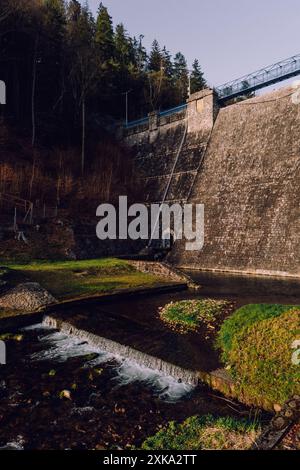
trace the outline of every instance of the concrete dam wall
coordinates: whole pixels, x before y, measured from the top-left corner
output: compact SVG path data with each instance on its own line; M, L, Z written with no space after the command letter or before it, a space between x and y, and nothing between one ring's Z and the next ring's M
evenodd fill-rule
M299 189L300 175L300 106L292 101L293 88L287 87L265 95L237 103L218 110L217 98L212 91L206 90L190 97L185 113L169 117L170 123L158 122L157 116L150 116L148 128L130 130L126 138L127 143L133 147L136 157L136 162L145 180L145 201L161 201L169 182L166 201L186 201L205 204L205 241L203 249L197 252L185 252L185 242L176 241L168 260L178 266L197 269L286 276L300 276L300 193ZM178 148L182 142L182 150L178 157Z

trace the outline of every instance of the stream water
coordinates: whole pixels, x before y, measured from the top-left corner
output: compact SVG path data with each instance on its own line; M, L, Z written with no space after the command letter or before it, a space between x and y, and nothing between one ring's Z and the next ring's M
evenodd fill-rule
M123 449L133 446L139 446L147 436L151 435L171 420L182 420L191 415L213 414L219 416L248 416L249 410L239 404L227 403L223 398L204 387L193 387L128 360L104 352L78 339L42 325L36 325L14 333L23 335L22 341L11 340L7 342L8 365L1 367L0 392L0 449Z
M252 411L237 403L228 402L222 397L203 386L193 386L118 356L115 352L111 354L79 338L40 324L15 332L23 336L22 341L11 340L7 342L7 352L8 364L0 368L0 448L27 449L123 449L141 445L146 437L153 434L170 420L182 420L189 416L208 414L239 417L248 416ZM231 300L238 306L254 302L296 304L300 305L300 281L248 278L195 272L190 274L203 288L196 294L186 292L136 297L129 300L116 301L101 305L94 301L75 308L73 313L85 320L85 315L92 312L94 320L110 316L112 322L116 322L116 316L120 316L121 325L127 321L135 322L137 330L145 328L150 324L155 329L158 324L157 312L159 307L173 300L201 297L224 298ZM178 343L178 347L183 348L185 343ZM120 327L120 336L125 331Z

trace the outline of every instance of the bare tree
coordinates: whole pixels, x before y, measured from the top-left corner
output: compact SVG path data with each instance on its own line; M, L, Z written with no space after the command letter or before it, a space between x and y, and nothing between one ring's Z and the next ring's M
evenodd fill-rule
M36 136L36 126L35 109L35 105L36 85L36 81L37 75L36 71L37 67L37 54L39 38L37 34L35 41L34 48L33 61L32 78L32 82L31 103L32 125L32 145L34 148Z

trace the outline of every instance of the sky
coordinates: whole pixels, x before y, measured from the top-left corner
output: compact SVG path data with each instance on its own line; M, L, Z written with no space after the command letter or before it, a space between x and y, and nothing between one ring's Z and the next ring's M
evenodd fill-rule
M102 0L116 24L122 21L131 36L143 34L145 47L149 48L154 38L158 40L161 46L166 45L167 49L173 54L180 50L186 57L190 66L195 58L198 58L208 82L210 86L217 86L255 71L263 67L300 53L300 0L137 0ZM101 0L89 0L90 9L95 13Z

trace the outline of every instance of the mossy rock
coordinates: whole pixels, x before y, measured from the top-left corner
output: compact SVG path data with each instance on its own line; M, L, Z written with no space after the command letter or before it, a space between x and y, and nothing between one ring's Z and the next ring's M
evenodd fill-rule
M181 334L196 332L203 326L208 332L212 333L215 329L216 325L220 318L232 311L233 306L232 303L225 300L203 299L199 300L184 300L170 303L161 308L159 312L160 319L171 329Z

